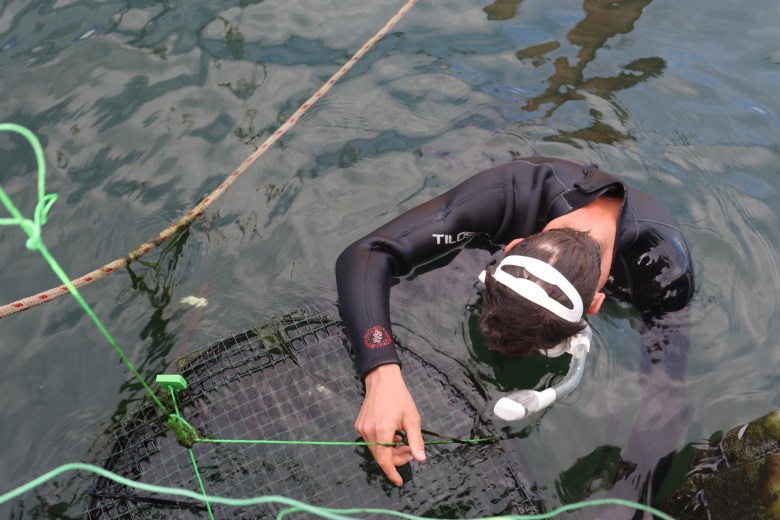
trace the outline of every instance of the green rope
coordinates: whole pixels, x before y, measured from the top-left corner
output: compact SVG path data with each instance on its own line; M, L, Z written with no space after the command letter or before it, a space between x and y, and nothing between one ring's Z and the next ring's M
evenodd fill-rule
M210 520L214 520L213 512L212 512L210 504L208 500L207 495L192 449L187 449L191 463L192 464L197 481L202 494L205 498L205 502ZM195 433L196 433L195 429L180 416L175 394L173 387L169 387L170 392L175 412L169 419L169 423L171 419L177 418Z
M58 467L0 496L0 505L5 503L64 473L72 471L87 471L111 480L119 484L146 492L184 497L201 502L236 507L245 507L276 503L289 506L277 515L278 520L289 514L303 511L325 518L339 520L354 520L354 515L386 515L411 520L421 520L425 518L396 511L372 508L346 509L342 510L315 506L282 496L272 495L238 499L200 494L189 490L159 486L135 481L121 476L94 465L83 463L69 463ZM605 505L617 505L644 511L664 520L676 520L669 515L650 506L620 499L597 499L586 502L582 502L565 505L547 513L528 515L512 515L485 517L480 520L545 520L569 511Z
M197 465L192 449L188 449L189 457L191 461L199 487L204 498L204 501L206 505L208 514L210 519L214 520L213 512L212 512L208 496L205 490Z
M15 132L25 137L32 147L36 157L38 173L38 202L35 207L33 219L26 219L16 207L0 186L0 201L14 218L0 219L0 226L17 225L29 236L25 246L31 250L37 250L43 257L57 276L63 283L70 293L78 302L125 364L142 385L156 405L168 415L168 411L118 345L66 274L45 246L41 237L42 226L46 223L48 212L58 196L57 194L45 194L45 187L46 168L43 151L39 141L34 134L22 126L11 123L0 123L0 131L6 131Z
M210 439L198 438L193 442L208 443L245 444L267 444L272 445L276 444L295 445L338 446L379 446L394 447L406 445L407 444L402 442L394 443L388 443L357 441L305 441L283 440L262 440L250 439L246 440L230 439ZM424 445L436 445L457 443L472 443L495 442L495 439L478 439L448 440L450 439L442 440L425 441Z
M174 389L170 387L170 392L175 411L175 413L169 415L167 422L170 427L173 431L178 442L187 449L191 448L194 443L198 441L198 433L196 429L180 415L177 403L176 401Z
M19 133L29 141L33 148L39 173L37 189L39 202L36 206L32 220L25 219L0 187L0 200L12 215L14 219L0 219L0 225L19 225L29 237L26 246L30 249L36 249L40 243L40 234L42 226L46 223L48 211L57 199L58 194L45 194L45 163L43 150L39 142L33 133L24 127L10 123L1 123L0 131L10 131Z
M196 429L180 415L175 398L174 389L169 389L172 397L175 413L169 415L168 422L175 434L178 441L187 448L196 443L229 444L281 445L337 446L359 447L364 446L379 446L394 447L406 445L406 442L393 442L389 443L358 441L312 441L290 440L248 439L226 439L204 438L199 437ZM464 444L495 443L497 439L493 438L477 438L473 439L455 439L425 440L424 445L440 445L457 443Z
M169 416L168 423L174 431L178 441L187 448L196 443L243 444L288 445L335 446L349 446L353 447L364 446L379 446L394 447L406 445L406 442L394 442L388 443L357 441L311 441L289 440L245 439L228 439L200 438L195 428L181 416L175 396L175 391L173 387L169 387L171 398L174 408L174 413ZM483 438L465 439L446 438L439 440L425 440L424 445L438 445L458 443L463 444L496 443L497 438ZM424 430L423 433L439 437L443 437L442 435Z

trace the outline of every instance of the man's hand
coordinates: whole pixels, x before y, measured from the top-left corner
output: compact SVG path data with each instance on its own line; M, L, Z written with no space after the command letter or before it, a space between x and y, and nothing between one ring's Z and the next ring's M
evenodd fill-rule
M360 412L355 424L357 430L366 442L389 443L398 442L402 439L395 432L403 430L406 434L408 445L393 447L374 445L369 447L377 462L389 479L399 487L404 483L396 468L414 460L422 462L425 458L424 446L422 437L420 416L413 399L406 386L400 371L400 366L395 364L380 365L365 376L366 395Z

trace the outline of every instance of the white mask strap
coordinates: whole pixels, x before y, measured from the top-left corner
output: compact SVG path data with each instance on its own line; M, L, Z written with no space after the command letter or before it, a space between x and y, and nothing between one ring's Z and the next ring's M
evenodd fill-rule
M538 305L567 321L574 323L581 321L583 314L583 305L581 297L570 281L551 265L538 259L519 255L508 255L500 262L493 273L495 280L511 289L521 296ZM510 265L524 268L531 274L543 281L560 288L571 303L571 307L567 307L550 297L548 293L536 283L528 279L515 277L502 269L506 265Z

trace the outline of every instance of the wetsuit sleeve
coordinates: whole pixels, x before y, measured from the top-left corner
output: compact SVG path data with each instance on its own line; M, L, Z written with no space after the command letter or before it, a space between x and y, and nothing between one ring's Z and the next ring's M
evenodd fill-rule
M634 189L631 195L636 214L637 238L634 242L623 249L624 268L632 273L630 301L639 309L652 314L671 312L685 308L694 295L693 267L690 254L683 235L675 219L656 201L646 194Z
M362 378L378 365L400 362L395 349L390 323L389 308L390 287L393 278L407 275L417 267L457 250L477 234L486 235L496 244L504 243L508 239L537 232L538 218L550 182L556 182L551 168L529 163L511 163L478 174L449 191L409 211L347 247L337 259L336 272L340 309Z

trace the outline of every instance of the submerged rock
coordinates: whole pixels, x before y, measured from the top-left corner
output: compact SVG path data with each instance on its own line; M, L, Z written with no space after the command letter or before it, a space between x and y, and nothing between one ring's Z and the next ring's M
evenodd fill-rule
M719 442L694 450L691 456L691 469L688 480L674 493L657 506L679 520L696 520L700 519L717 520L780 519L780 410L776 410L746 424L733 428L724 434Z

